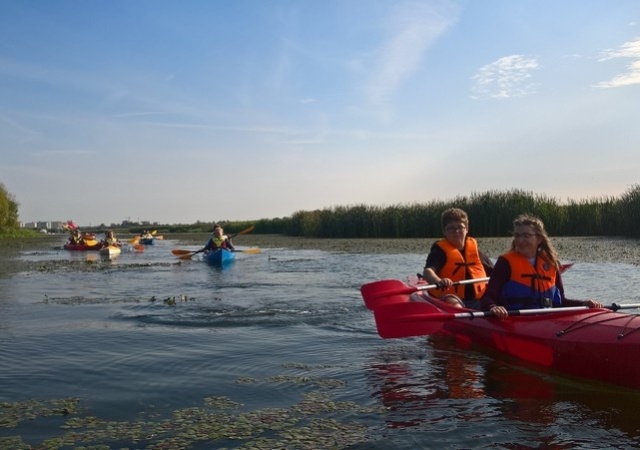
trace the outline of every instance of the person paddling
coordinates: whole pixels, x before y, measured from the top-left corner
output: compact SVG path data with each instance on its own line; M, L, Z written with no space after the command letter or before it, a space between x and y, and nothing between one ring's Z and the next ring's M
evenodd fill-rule
M214 225L213 233L211 237L207 242L204 248L200 251L214 251L221 248L226 249L230 251L235 251L235 248L232 243L230 238L224 234L224 229L218 224Z
M454 306L480 309L479 301L486 287L486 282L471 283L464 285L453 285L454 282L469 279L485 278L492 273L493 264L489 258L480 251L476 240L468 235L469 229L469 220L466 212L458 208L450 208L441 213L441 221L444 237L433 244L428 255L424 269L423 276L428 283L438 285L437 289L428 290L430 294Z
M586 306L590 308L602 308L603 304L595 300L574 300L566 298L561 277L560 263L556 251L549 238L543 223L539 218L529 215L520 215L514 221L513 239L511 250L505 253L498 258L481 302L481 308L500 318L508 317L508 310L551 308L570 306Z

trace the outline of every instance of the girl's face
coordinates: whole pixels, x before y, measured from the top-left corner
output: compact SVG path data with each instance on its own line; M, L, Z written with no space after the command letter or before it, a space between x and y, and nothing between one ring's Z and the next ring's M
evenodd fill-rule
M537 232L534 227L527 225L516 226L513 235L514 244L517 251L527 258L532 258L536 255L538 247L542 241L542 237Z
M464 223L460 221L455 221L447 224L444 229L445 237L448 242L454 246L459 250L463 248L468 231L468 229Z

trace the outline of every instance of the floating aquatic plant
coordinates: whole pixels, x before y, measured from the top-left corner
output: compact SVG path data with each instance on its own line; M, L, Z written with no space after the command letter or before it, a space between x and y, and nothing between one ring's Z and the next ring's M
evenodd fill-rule
M367 425L355 422L342 422L339 417L351 417L361 414L384 413L384 408L363 406L352 402L335 401L326 391L310 391L302 394L302 400L288 408L264 408L251 411L241 411L243 405L226 396L217 395L204 397L202 406L174 410L169 418L155 420L110 421L91 415L81 415L78 398L56 399L44 402L33 400L25 402L1 404L0 428L13 428L26 420L37 420L50 416L67 417L61 427L63 435L51 437L34 446L24 441L21 436L0 437L0 448L49 450L69 448L92 450L119 448L130 448L150 450L171 450L205 446L223 449L235 442L230 448L243 449L342 449L360 443L367 443ZM310 376L275 375L266 379L266 383L289 383L295 385L335 389L347 385L342 381ZM235 381L240 384L251 384L259 381L248 377L240 377ZM315 367L301 364L286 364L289 368L308 369Z

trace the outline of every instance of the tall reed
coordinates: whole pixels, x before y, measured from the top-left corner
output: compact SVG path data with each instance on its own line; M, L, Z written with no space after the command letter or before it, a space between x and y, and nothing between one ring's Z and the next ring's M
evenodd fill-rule
M605 197L591 199L569 200L564 203L555 198L518 189L503 191L495 190L458 197L447 201L437 200L426 203L419 203L376 206L362 204L347 206L337 206L311 211L297 211L290 217L274 219L262 219L256 222L255 233L275 233L297 236L325 238L413 238L436 237L441 235L440 216L443 210L453 206L463 209L469 214L471 234L478 237L493 237L506 236L511 232L512 222L517 215L524 213L536 215L542 219L551 235L562 236L617 236L640 237L640 185L634 185L619 198Z

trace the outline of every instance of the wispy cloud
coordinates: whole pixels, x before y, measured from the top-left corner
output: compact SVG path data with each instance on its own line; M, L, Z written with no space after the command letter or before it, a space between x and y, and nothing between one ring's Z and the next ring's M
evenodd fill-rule
M507 98L526 95L535 92L536 85L530 81L532 71L539 68L538 62L535 58L527 57L520 55L509 55L501 58L494 62L480 68L478 72L472 78L475 83L472 89L472 98Z
M598 61L602 62L614 59L624 58L631 59L631 63L627 67L627 71L615 76L609 80L598 83L593 87L600 88L614 88L632 85L636 84L640 84L640 38L637 38L636 40L624 43L618 49L609 49L602 52L602 56Z
M390 16L388 26L388 39L382 44L377 52L377 58L371 72L373 76L366 85L365 92L368 102L372 104L381 104L399 88L403 82L407 79L417 70L426 51L455 21L458 13L457 9L448 3L418 2L411 2L400 5Z

